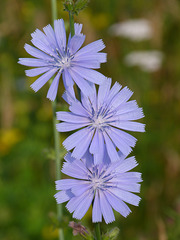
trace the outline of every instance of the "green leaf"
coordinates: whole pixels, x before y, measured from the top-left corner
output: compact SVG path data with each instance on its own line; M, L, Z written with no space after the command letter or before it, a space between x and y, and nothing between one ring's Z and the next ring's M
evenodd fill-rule
M70 0L66 0L66 2L65 0L63 4L64 6L64 10L73 13L71 14L75 14L78 15L80 11L81 11L86 7L89 2L89 0L74 0L76 1Z
M102 238L104 240L116 240L119 234L120 230L118 227L113 228L111 231L110 231L105 234Z
M64 6L64 10L69 12L73 12L74 10L74 1L72 0L66 0L66 2L65 0L63 4Z
M89 2L89 0L77 0L75 3L74 10L74 12L77 16L81 10L82 11L85 7L86 8Z

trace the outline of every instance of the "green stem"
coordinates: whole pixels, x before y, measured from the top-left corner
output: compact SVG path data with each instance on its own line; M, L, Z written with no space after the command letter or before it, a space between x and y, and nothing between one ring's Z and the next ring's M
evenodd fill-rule
M96 240L101 240L101 236L100 227L100 223L98 222L99 223L95 223L95 228Z
M71 36L72 38L75 34L74 25L74 15L70 10L69 12L69 16L70 28ZM81 95L79 87L76 85L77 89L78 97L79 101L81 99Z
M52 14L52 21L54 24L54 20L57 19L57 1L55 0L51 0Z
M72 38L75 34L74 25L74 17L73 13L69 11L69 15L70 27L71 36Z
M56 112L57 102L55 99L54 103L52 100L52 105L53 119L53 123L54 141L55 152L56 164L56 180L60 180L61 178L61 166L60 149L60 135L56 128L56 124L58 123L56 119ZM52 12L52 20L54 24L54 20L57 19L57 4L56 0L51 0ZM59 222L62 221L63 214L62 210L62 206L61 204L57 204L57 218ZM64 238L63 229L59 228L59 240L64 240Z

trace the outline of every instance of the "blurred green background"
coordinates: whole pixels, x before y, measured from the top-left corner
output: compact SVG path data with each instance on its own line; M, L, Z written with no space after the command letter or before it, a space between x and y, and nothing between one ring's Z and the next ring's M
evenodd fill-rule
M133 97L144 110L145 116L143 120L146 124L146 133L133 134L139 139L133 153L140 164L135 170L143 172L143 180L141 194L142 200L139 207L131 207L132 213L125 219L116 213L116 222L108 225L102 224L103 232L117 225L120 229L119 239L128 240L180 240L180 234L180 119L180 2L176 0L153 0L149 1L135 0L91 0L89 6L76 18L77 22L83 23L83 31L86 35L86 43L102 38L106 45L105 50L108 54L108 62L102 65L101 72L131 89L134 93ZM51 102L45 98L48 88L48 84L36 94L28 87L35 79L26 77L24 73L25 67L17 64L18 58L28 56L23 47L25 43L30 43L30 34L37 28L41 29L51 22L51 0L8 0L0 2L0 122L1 126L0 133L0 240L39 240L57 239L57 231L52 225L51 217L56 211L54 179L55 181L55 165L51 155L53 155L53 136ZM153 30L153 37L149 40L135 42L125 38L110 35L108 29L113 24L125 20L143 18L150 20ZM164 58L162 66L159 70L152 72L143 71L138 67L128 67L124 62L124 57L132 51L152 49L162 51ZM58 0L58 18L64 18L68 25L68 14L62 10L62 1ZM62 100L63 85L61 84L58 96L58 109L67 108ZM83 218L82 223L92 229L91 220L91 211ZM66 240L72 239L72 229L66 228ZM64 214L72 220L68 213L65 209ZM62 135L61 141L67 136ZM73 239L80 239L79 235Z

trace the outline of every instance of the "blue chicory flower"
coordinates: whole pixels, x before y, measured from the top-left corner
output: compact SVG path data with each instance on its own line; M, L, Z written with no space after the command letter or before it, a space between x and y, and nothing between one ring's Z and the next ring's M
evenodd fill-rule
M66 47L66 33L64 23L62 19L54 21L54 31L50 24L43 28L44 33L38 29L31 35L32 39L31 41L35 47L25 44L25 50L31 55L36 58L20 58L19 63L23 65L33 67L37 67L30 70L26 70L26 75L32 77L42 74L30 87L36 92L51 78L56 74L47 94L47 98L53 101L55 100L57 94L60 76L62 75L64 85L66 89L73 94L73 86L75 82L84 94L88 95L92 89L92 83L101 84L105 78L105 76L98 72L94 70L100 68L100 63L106 62L106 53L99 53L105 46L102 40L98 40L89 44L81 49L80 48L84 42L85 38L85 35L81 34L82 24L74 24L75 30L75 34L72 38L70 33L69 37L68 42Z
M126 156L130 153L136 142L136 138L122 130L144 132L144 124L133 121L144 117L142 110L143 109L138 107L136 101L128 101L133 93L126 87L121 90L121 85L116 82L110 90L111 83L111 79L107 79L99 86L99 90L97 95L95 86L92 94L87 97L87 96L82 93L81 97L81 101L79 101L73 96L66 92L63 96L70 106L69 109L72 112L67 112L61 111L57 112L57 119L65 122L57 123L57 130L60 132L66 132L81 129L68 137L63 143L64 147L69 151L74 148L72 156L79 160L89 147L89 152L95 155L95 163L101 163L103 158L104 150L105 147L112 162L118 161L119 159L117 148Z
M60 191L54 195L58 204L69 201L66 206L70 213L74 212L73 217L77 219L81 219L87 211L93 202L92 217L92 222L102 222L102 216L107 224L115 221L113 209L121 214L122 216L127 217L131 211L126 203L138 206L140 199L140 197L132 193L139 193L140 191L141 173L137 172L128 172L138 165L134 157L125 158L120 152L120 161L113 163L109 163L110 161L108 155L106 155L105 160L102 164L94 165L93 156L87 151L82 160L78 160L72 157L70 153L67 154L65 158L66 161L63 166L62 171L65 174L76 179L64 179L56 181L56 190Z

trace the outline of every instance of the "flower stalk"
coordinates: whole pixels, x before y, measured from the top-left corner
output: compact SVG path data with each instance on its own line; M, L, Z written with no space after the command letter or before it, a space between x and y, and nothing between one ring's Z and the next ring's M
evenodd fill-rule
M96 223L95 224L95 230L96 240L101 240L101 235L100 226L100 222Z
M70 27L71 37L73 37L75 33L74 26L74 15L70 10L69 13L69 17Z
M56 119L56 111L57 103L56 98L52 103L53 120L53 124L54 140L55 155L56 163L56 180L60 180L61 178L61 170L60 172L61 166L60 149L60 135L58 131L56 129L57 120ZM51 0L52 12L52 21L54 24L54 20L57 19L57 4L56 0ZM58 204L57 205L57 218L59 222L62 220L63 214L62 209L62 205ZM63 229L59 228L59 240L64 240L64 236Z

